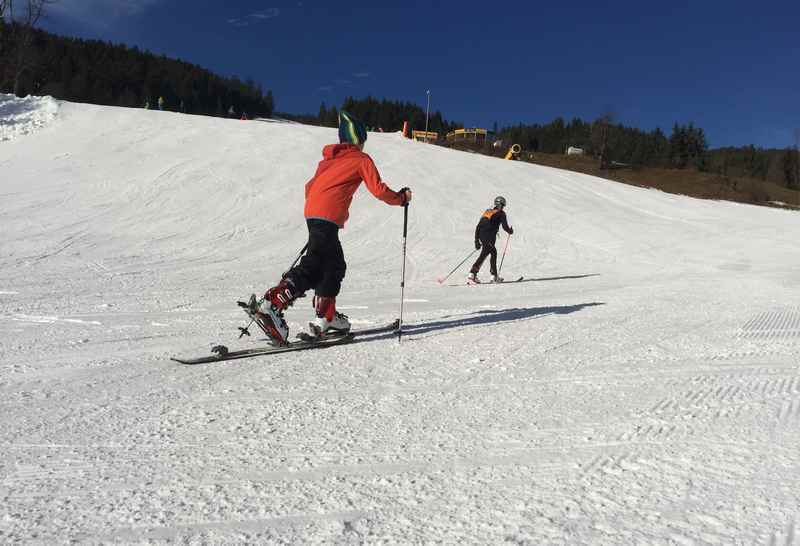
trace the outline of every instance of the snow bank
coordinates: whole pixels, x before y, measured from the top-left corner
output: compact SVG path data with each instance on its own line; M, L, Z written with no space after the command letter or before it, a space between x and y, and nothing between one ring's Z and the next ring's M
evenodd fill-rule
M12 94L0 94L0 141L7 141L33 132L47 125L54 120L58 112L58 102L50 96L40 97L28 96L23 98L19 98Z

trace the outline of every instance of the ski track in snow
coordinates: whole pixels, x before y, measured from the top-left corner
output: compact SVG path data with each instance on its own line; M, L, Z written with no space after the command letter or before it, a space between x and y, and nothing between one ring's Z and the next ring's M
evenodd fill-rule
M246 323L235 302L272 284L304 245L303 185L313 173L321 147L337 138L334 130L282 123L251 123L151 111L59 103L57 115L46 98L16 102L4 97L3 110L56 122L0 144L4 177L0 206L0 450L0 543L325 543L800 544L800 299L800 216L793 212L687 198L542 167L478 156L402 140L397 134L372 134L367 147L389 185L415 189L409 220L403 341L389 334L342 347L195 366L177 365L169 356L206 354L218 342L232 349L259 346L261 335L237 340L236 327ZM340 301L356 325L391 322L399 313L402 215L359 190L341 238L349 266ZM443 285L435 282L470 252L476 217L497 194L505 195L515 231L502 273L520 283L480 287L462 285L470 260ZM293 332L313 316L309 297L299 300L287 316Z

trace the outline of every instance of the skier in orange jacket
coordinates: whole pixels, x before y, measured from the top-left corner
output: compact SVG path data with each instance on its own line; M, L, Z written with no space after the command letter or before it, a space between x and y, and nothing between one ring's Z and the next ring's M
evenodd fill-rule
M318 337L329 331L349 331L351 325L346 316L336 311L336 301L346 269L346 265L338 233L349 217L349 207L355 192L363 181L374 196L390 205L402 206L411 201L413 192L406 188L394 192L383 182L370 156L363 152L367 131L361 122L343 110L339 117L339 143L323 147L323 159L319 164L315 175L305 186L305 202L304 213L309 233L306 253L297 266L289 270L278 284L267 291L261 300L250 299L256 307L253 312L259 325L276 343L283 344L287 342L289 334L283 312L310 288L315 290L314 304L317 319L308 325L312 334Z

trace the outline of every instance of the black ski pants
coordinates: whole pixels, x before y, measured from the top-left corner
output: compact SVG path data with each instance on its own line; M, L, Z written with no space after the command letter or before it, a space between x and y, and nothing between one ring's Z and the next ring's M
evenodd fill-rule
M340 293L341 283L346 273L346 265L341 245L338 236L339 227L335 223L317 219L307 219L307 225L309 233L308 246L305 254L297 266L293 268L287 273L286 277L291 280L299 294L313 288L317 296L324 297L335 297Z
M471 268L471 273L477 274L487 256L490 256L490 272L493 276L497 274L497 251L495 246L496 236L482 236L480 237L481 247L481 252L478 258Z

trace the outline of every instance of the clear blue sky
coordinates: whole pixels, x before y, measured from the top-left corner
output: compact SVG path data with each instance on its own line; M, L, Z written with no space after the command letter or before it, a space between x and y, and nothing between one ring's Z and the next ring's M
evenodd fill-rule
M647 129L662 127L668 134L674 122L693 122L705 129L711 147L752 144L765 147L784 147L793 142L793 130L800 127L800 1L674 0L667 2L619 0L615 1L495 2L450 1L358 2L307 0L287 2L176 0L60 0L43 26L59 33L123 43L193 62L221 74L252 78L274 93L278 110L293 113L316 112L321 102L338 106L347 95L413 101L424 107L427 89L431 89L431 108L470 127L545 122L557 117L593 119L610 110L621 123Z

